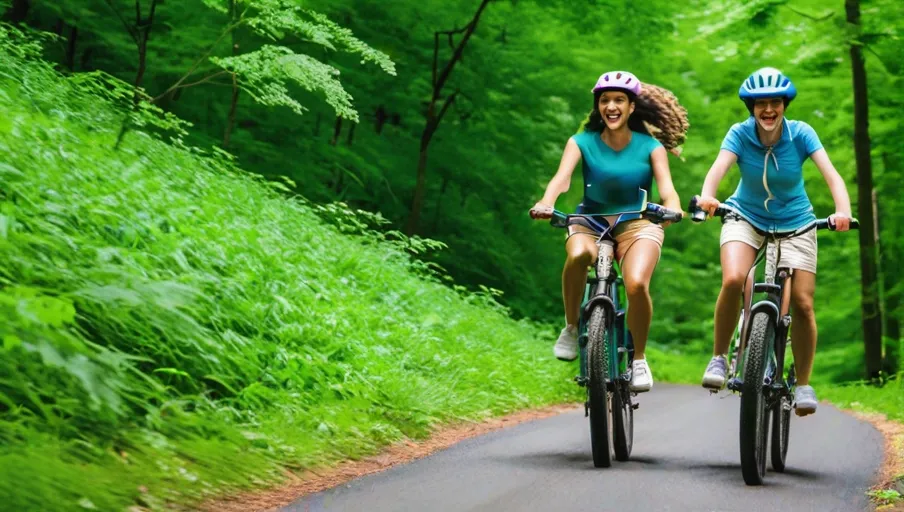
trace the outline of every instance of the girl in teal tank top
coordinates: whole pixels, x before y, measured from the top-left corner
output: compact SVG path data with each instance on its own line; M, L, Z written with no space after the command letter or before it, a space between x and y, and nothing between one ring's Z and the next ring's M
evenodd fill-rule
M546 219L551 217L557 198L569 189L574 168L581 162L584 194L577 213L597 213L616 211L622 206L636 203L639 188L650 192L655 179L663 206L681 212L680 201L672 183L666 150L678 154L676 149L684 140L688 125L685 110L670 91L648 84L643 84L630 72L613 71L603 74L593 89L593 107L582 132L569 138L557 172L546 188L544 196L530 211L531 218ZM652 316L652 304L649 292L649 283L660 256L664 236L662 227L636 215L615 227L616 258L621 266L628 302L627 324L633 339L635 354L631 387L636 392L650 391L653 381L644 353ZM577 331L579 311L588 269L597 259L596 233L589 223L576 220L569 225L563 279L563 293L566 324L554 347L554 355L561 360L575 360L578 352ZM650 133L648 126L654 128L655 138Z

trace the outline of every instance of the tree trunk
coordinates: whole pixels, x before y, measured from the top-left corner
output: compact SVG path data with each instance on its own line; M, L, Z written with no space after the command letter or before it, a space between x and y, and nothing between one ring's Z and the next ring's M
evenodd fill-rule
M78 34L78 28L74 26L71 28L69 37L67 43L67 47L65 59L67 67L70 71L74 71L76 47Z
M235 125L237 106L240 90L237 84L237 79L235 73L232 72L233 84L230 107L225 130L223 145L224 149L229 147L231 138L231 134Z
M375 113L375 129L377 134L381 134L384 125L388 117L388 116L383 106L382 105L378 107Z
M149 12L147 19L142 19L141 13L140 0L136 0L136 29L139 59L138 68L135 81L136 93L136 104L139 100L137 89L142 87L147 64L147 47L150 34L152 27L158 0L152 0Z
M446 97L437 115L436 106L443 94L443 89L456 64L461 60L465 46L476 29L480 18L490 0L481 0L473 18L465 28L442 32L435 32L434 37L434 54L432 76L433 92L427 109L425 127L422 133L415 188L411 209L406 227L406 234L410 236L416 233L419 225L425 195L426 179L426 168L429 145L433 136L444 116L459 94L458 90ZM438 55L441 35L447 35L451 44L452 35L464 32L462 39L456 47L451 58L440 72L438 68Z
M341 133L342 123L342 118L337 115L336 121L334 127L334 133L332 138L330 141L330 145L337 145L339 137Z
M30 7L30 2L27 0L14 0L12 3L12 7L5 13L4 18L10 23L16 24L24 22L26 20Z
M355 131L357 124L358 123L352 123L347 137L347 143L350 147L353 144Z
M878 257L876 245L872 195L873 191L872 163L870 153L867 77L861 46L853 41L850 45L854 96L854 146L856 159L858 190L858 215L860 222L859 238L860 242L860 258L862 289L862 322L865 351L865 366L867 379L873 379L878 377L882 368L882 315L878 281ZM860 24L860 9L859 0L845 0L845 6L848 23L854 26L859 34Z

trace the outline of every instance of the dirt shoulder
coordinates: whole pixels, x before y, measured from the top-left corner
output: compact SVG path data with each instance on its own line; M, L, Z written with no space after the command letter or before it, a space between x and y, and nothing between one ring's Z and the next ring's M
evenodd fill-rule
M885 451L884 462L879 474L878 482L871 488L870 494L872 502L878 506L877 510L884 512L893 511L904 511L904 500L898 499L893 504L882 498L883 491L895 491L904 495L904 455L904 423L887 419L886 415L878 414L847 411L854 416L875 426L883 435L885 439Z

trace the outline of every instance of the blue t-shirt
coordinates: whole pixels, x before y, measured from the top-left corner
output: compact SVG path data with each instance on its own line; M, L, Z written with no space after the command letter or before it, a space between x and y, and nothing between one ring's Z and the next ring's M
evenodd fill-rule
M639 187L646 190L650 194L653 176L650 155L657 148L663 145L651 136L637 132L632 132L631 140L622 150L616 151L602 141L600 132L584 131L572 137L580 148L582 159L584 194L582 202L577 209L577 213L587 214L618 211L620 205L636 205ZM623 221L641 217L635 214L622 216Z
M726 203L738 210L741 215L759 229L766 231L793 231L815 220L812 206L804 188L802 165L810 155L823 147L814 129L805 122L785 119L782 123L782 136L772 148L763 145L757 135L755 118L751 116L745 121L732 126L723 140L721 148L737 155L737 162L741 172L741 180L736 190Z

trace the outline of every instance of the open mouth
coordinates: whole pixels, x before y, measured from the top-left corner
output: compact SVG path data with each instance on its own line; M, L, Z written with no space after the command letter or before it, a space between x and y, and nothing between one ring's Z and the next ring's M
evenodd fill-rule
M767 126L772 126L776 123L778 118L777 114L764 114L760 116L760 120Z
M608 114L605 116L608 122L616 122L620 120L622 116L620 115L622 114Z

